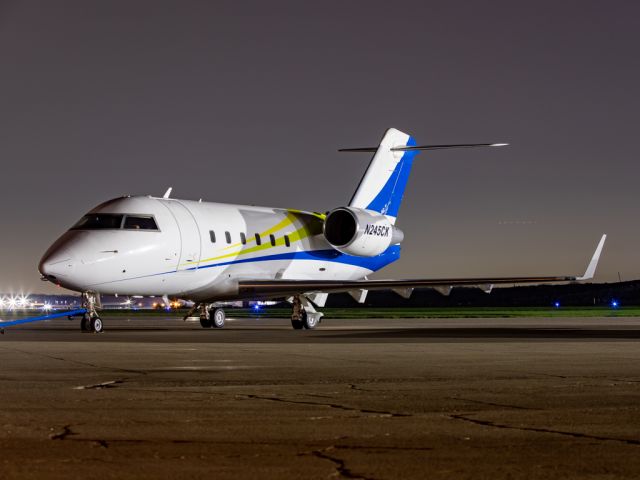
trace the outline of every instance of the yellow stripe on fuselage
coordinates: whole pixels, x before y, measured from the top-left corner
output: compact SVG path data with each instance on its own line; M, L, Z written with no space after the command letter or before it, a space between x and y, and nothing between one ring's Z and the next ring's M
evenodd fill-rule
M240 248L240 250L225 254L200 260L200 264L251 253L285 245L284 236L276 239L275 246L269 242L264 244L242 249L242 244L239 242L223 249L228 250L232 248ZM294 223L298 215L309 214L298 210L290 210L286 211L286 218L281 221L272 227L260 233L261 237L272 234ZM291 243L298 241L310 236L311 233L304 225L292 233L288 234ZM324 219L324 215L316 214L312 214L315 218ZM247 243L255 242L255 237L247 238ZM187 263L180 266L194 265L192 263Z
M285 218L280 222L274 226L260 233L260 237L274 233L279 230L284 228L289 225L292 224L295 219L295 216L290 214L288 210ZM223 250L227 250L240 247L241 249L243 243L239 242L224 248ZM256 241L254 237L248 237L246 243L248 244Z

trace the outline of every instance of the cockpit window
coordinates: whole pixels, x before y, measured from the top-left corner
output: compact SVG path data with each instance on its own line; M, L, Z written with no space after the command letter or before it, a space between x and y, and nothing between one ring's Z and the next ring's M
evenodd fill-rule
M94 214L88 214L82 217L71 229L74 230L86 230L109 229L120 229L124 215L118 214L110 214L96 213Z
M70 230L88 230L111 229L143 230L148 231L158 231L159 229L153 216L149 215L131 215L115 214L96 213L92 214L88 214L81 218Z
M155 219L151 216L135 216L127 215L125 219L123 228L129 230L152 230L157 231L158 229Z

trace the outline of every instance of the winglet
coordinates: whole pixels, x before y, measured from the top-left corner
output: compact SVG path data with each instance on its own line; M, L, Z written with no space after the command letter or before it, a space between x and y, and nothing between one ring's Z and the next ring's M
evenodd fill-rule
M165 193L162 198L166 199L170 198L171 193L172 191L172 187L169 187Z
M579 277L576 277L575 281L582 281L592 279L594 276L599 259L607 236L608 235L604 234L601 239L585 272L583 276Z

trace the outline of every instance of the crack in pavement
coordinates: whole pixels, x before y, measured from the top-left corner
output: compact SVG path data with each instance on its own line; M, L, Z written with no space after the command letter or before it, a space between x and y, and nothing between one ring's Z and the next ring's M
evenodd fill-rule
M470 418L466 415L458 414L449 415L450 418L467 422L478 425L502 429L511 429L521 431L527 431L539 433L544 433L561 435L575 438L579 438L603 441L612 441L619 442L631 445L636 445L640 446L640 440L601 436L582 433L550 429L538 427L521 427L504 424L501 424L486 420L482 420Z
M253 394L242 394L231 392L224 392L202 391L187 390L177 391L163 389L141 388L128 388L126 390L164 393L185 394L210 395L215 395L219 396L271 401L276 402L305 405L314 406L320 406L347 411L357 412L363 414L369 414L390 417L411 417L415 416L414 414L379 410L367 409L347 406L334 403L315 402L300 400L289 400L275 396L271 397ZM325 396L318 395L318 397L324 398Z
M469 402L484 405L500 407L515 409L524 410L540 410L539 408L527 407L520 406L507 404L502 404L484 401L471 399L460 397L445 397L445 399L457 400Z
M610 379L613 381L627 383L640 383L640 380L623 379L613 378L614 379Z
M340 478L363 480L376 480L372 477L368 477L355 473L346 466L346 461L326 453L336 448L333 445L322 450L314 450L310 452L302 454L300 455L311 455L331 462L334 466L335 471ZM330 475L331 478L336 475Z
M360 387L356 384L348 384L348 388L351 390L370 393L381 393L394 391L395 390L383 389L375 390L362 388Z
M52 440L66 440L68 436L75 435L77 435L77 433L73 432L70 425L66 425L62 427L62 431L55 433L50 434L49 437Z
M353 407L332 403L321 403L299 400L289 400L278 397L269 397L253 394L237 395L237 396L252 399L265 400L293 404L316 406L320 406L347 411L352 411L364 414L372 414L391 417L412 417L413 414L368 409Z
M141 375L147 375L148 371L141 370L125 369L117 367L102 366L86 362L79 361L42 353L22 350L15 348L9 348L5 346L0 346L0 349L16 352L39 357L61 361L70 363L82 366L105 370L118 371L128 373L133 373Z
M562 379L567 379L571 377L565 375L553 374L537 372L524 372L531 375L548 377ZM574 377L578 378L581 376L576 376Z
M102 448L106 449L113 445L165 444L182 445L200 445L204 444L225 446L234 445L234 446L245 445L255 446L256 445L294 448L302 445L298 442L247 441L239 441L196 439L148 439L132 438L128 439L124 438L101 439L91 438L67 438L71 436L79 436L80 434L72 430L70 425L65 425L61 431L49 436L50 440L55 440L92 443ZM373 445L331 445L321 450L316 450L300 453L297 455L310 455L319 452L324 454L328 451L333 450L374 451L433 451L434 447L413 447ZM317 444L310 443L303 446L310 448L317 447ZM365 478L357 476L348 478Z
M331 447L337 450L386 450L409 451L431 451L435 449L432 447L412 447L390 446L378 446L356 445L335 445Z

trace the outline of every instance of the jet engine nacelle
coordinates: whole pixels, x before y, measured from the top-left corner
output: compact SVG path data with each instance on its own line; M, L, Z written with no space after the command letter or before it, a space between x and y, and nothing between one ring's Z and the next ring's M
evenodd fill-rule
M348 207L342 207L332 210L326 217L323 230L325 238L334 249L346 254L364 257L371 257L381 254L391 245L400 243L404 237L402 231L393 225L387 217L376 212L363 209Z

